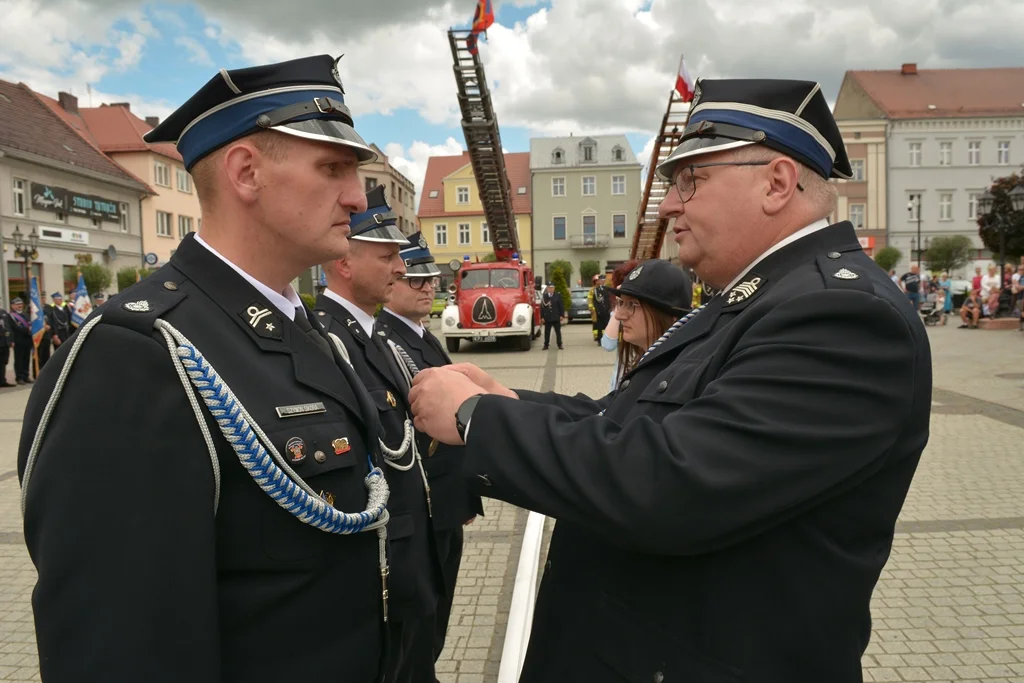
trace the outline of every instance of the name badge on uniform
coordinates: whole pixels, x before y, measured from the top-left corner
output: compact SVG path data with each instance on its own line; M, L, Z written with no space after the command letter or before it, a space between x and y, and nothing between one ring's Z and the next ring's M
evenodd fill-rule
M279 418L285 418L326 413L325 403L319 402L314 403L298 404L294 405L275 407L276 413Z

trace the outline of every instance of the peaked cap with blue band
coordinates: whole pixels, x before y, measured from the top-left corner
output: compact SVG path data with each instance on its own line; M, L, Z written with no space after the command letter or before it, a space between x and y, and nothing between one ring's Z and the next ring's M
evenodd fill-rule
M435 264L435 260L429 250L428 244L420 231L408 237L406 244L401 248L399 253L405 264L407 278L422 277L436 277L442 274Z
M385 185L378 185L366 194L367 210L351 216L351 230L350 239L364 241L405 245L408 241L406 237L397 226L397 215L392 209L386 198Z
M852 171L840 132L818 83L808 81L755 79L708 80L699 78L680 145L655 169L660 178L669 180L680 161L701 155L757 144L763 145L791 157L826 178L852 178Z
M256 132L269 129L308 139L343 145L352 149L362 164L376 160L377 155L356 132L350 112L344 102L344 92L337 69L337 61L328 55L318 55L275 64L232 70L223 69L163 122L143 136L147 143L174 142L188 169L208 154L233 141Z

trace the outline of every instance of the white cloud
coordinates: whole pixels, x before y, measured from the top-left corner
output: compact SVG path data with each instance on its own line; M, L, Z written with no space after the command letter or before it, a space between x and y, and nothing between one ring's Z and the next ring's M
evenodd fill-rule
M184 48L188 54L188 61L195 64L206 66L212 66L213 62L206 48L197 39L187 36L180 36L175 39L175 44Z
M395 168L412 181L415 187L417 200L416 210L418 211L428 159L433 156L451 156L463 154L464 148L461 142L449 136L443 145L433 145L420 141L413 142L407 149L400 143L388 143L383 149L390 162Z
M114 68L121 71L126 70L137 65L141 59L146 41L146 36L141 33L122 33L117 40L117 49L119 54L113 63Z

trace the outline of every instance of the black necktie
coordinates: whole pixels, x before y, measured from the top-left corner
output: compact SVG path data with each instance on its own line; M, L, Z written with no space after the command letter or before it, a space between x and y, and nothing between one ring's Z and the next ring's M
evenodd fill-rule
M450 363L450 360L440 342L429 330L423 329L423 338L437 353L439 357L443 359L445 363Z
M304 307L300 309L297 307L294 318L294 322L300 327L307 337L313 343L324 353L333 360L333 356L328 341L312 325L308 319Z

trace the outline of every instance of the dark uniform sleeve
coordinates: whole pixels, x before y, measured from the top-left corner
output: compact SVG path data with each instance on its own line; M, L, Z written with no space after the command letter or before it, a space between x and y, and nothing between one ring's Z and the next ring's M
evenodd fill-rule
M100 681L107 683L217 683L220 679L214 531L214 478L209 453L167 349L155 340L114 325L98 324L80 349L48 428L28 484L25 538L39 577L33 600L42 678L49 683ZM23 480L26 461L43 410L60 372L51 360L29 400L19 452L19 474Z
M520 400L557 407L576 420L596 415L605 409L611 400L611 394L596 400L582 394L571 396L562 395L552 392L538 392L515 389L514 392L518 395Z
M620 425L599 415L579 420L558 405L484 396L473 414L466 462L480 492L591 529L622 547L659 554L696 554L727 547L781 523L859 483L880 468L912 409L916 350L907 323L889 303L862 292L816 292L789 300L752 325L703 394L681 404L660 422L641 414ZM671 409L672 386L663 394L648 388L635 409L642 412L646 398L662 409Z

